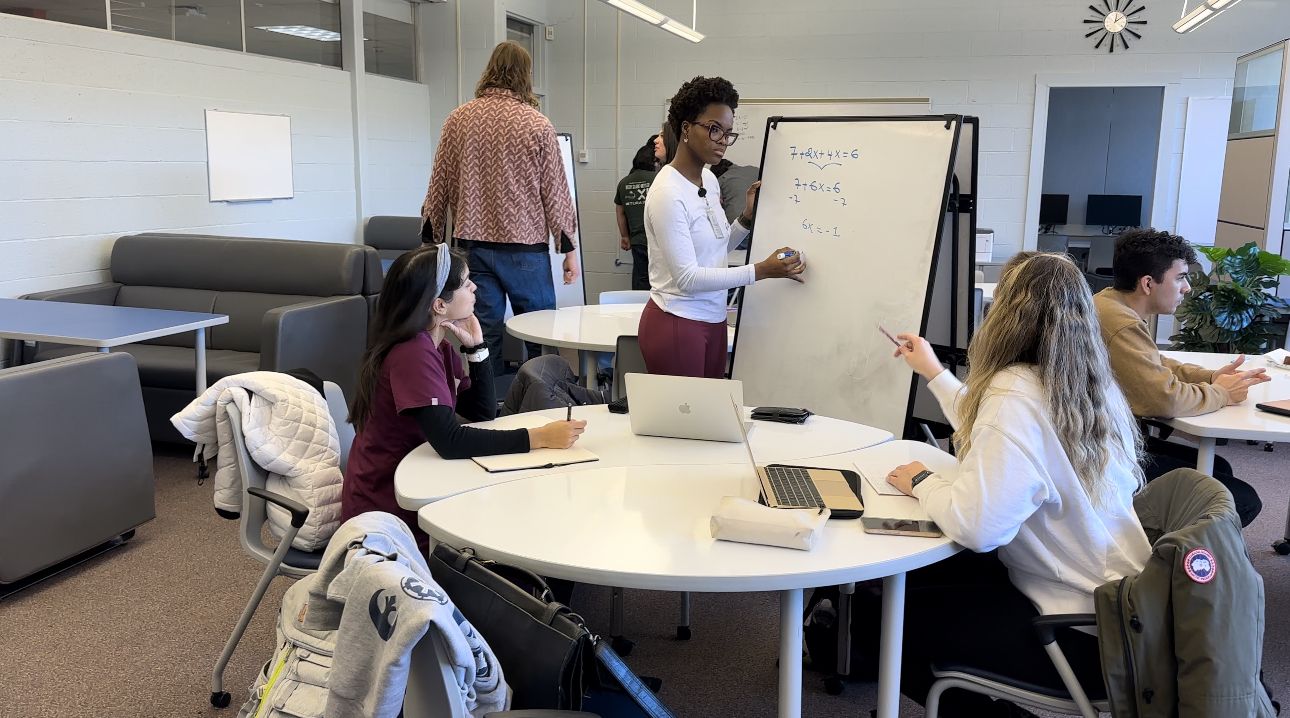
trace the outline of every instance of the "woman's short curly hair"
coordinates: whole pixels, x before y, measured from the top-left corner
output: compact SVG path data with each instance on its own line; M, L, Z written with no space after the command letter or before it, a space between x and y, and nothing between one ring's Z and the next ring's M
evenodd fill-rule
M670 102L667 119L669 125L678 138L681 136L681 126L684 121L694 122L710 104L725 104L733 110L738 106L739 96L732 83L721 77L706 77L698 76L682 85Z

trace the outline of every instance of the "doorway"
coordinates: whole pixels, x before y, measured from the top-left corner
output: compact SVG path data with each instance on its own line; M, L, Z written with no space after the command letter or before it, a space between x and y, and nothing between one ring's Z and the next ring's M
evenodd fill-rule
M1110 284L1110 270L1115 236L1130 228L1148 226L1155 201L1156 174L1159 154L1164 88L1159 86L1102 86L1094 87L1055 87L1049 91L1036 246L1040 251L1063 251L1070 254L1085 272L1094 291Z

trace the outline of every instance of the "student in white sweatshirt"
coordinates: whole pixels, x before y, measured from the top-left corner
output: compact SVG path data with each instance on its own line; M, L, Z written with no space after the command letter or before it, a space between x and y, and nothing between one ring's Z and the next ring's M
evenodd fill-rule
M997 552L997 559L966 553L910 575L902 691L922 702L932 681L929 664L961 660L1012 677L1061 686L1029 622L1037 614L1093 613L1093 590L1101 584L1141 571L1151 551L1131 501L1144 481L1137 460L1141 442L1133 416L1109 366L1089 288L1076 265L1066 255L1023 252L1005 264L992 308L968 350L970 371L965 385L941 364L924 338L902 334L899 355L926 381L952 425L960 466L955 476L942 476L917 463L895 468L887 481L918 500L946 535L973 552ZM1095 636L1071 631L1059 640L1085 686L1102 684ZM942 715L987 716L1005 708L953 691L947 694Z

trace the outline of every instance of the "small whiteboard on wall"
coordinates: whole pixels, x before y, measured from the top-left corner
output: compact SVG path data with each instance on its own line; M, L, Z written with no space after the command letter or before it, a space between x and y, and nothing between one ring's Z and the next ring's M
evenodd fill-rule
M745 402L750 405L802 406L820 415L850 420L903 435L913 396L913 375L878 329L880 324L891 332L926 332L933 275L961 122L958 116L915 116L907 117L827 117L773 118L768 121L751 255L761 259L783 245L802 250L806 266L802 284L785 279L761 280L745 290L738 321L733 359L733 378L743 381Z
M286 199L294 197L290 116L205 110L208 170L209 196L211 202Z
M571 135L567 133L558 133L557 138L561 153L566 180L578 223L578 229L572 238L575 245L579 270L578 277L573 283L566 285L563 281L563 255L555 254L552 258L552 273L555 290L557 308L586 305L584 276L586 269L583 259L584 255L580 235L581 224L575 178ZM552 247L559 247L559 238L552 238Z

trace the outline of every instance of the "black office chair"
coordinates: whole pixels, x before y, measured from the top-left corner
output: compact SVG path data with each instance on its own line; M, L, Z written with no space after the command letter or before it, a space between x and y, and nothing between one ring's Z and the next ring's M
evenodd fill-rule
M1042 615L1032 619L1039 638L1061 679L1060 685L1043 685L1024 682L965 664L936 664L931 667L936 680L928 694L926 702L926 718L937 718L941 696L947 690L956 688L1010 701L1025 707L1087 718L1098 718L1100 712L1110 712L1104 685L1084 687L1080 684L1063 652L1057 644L1056 637L1058 629L1097 625L1093 614Z

